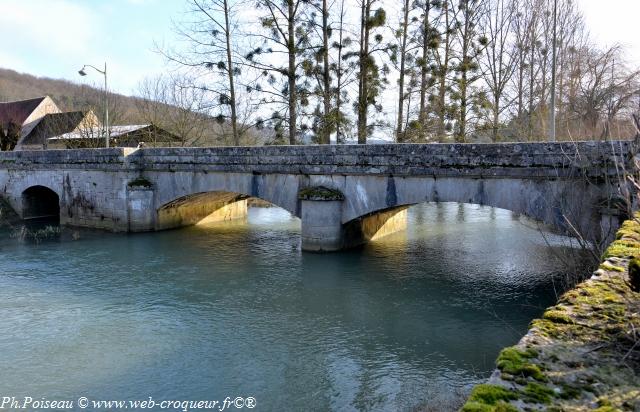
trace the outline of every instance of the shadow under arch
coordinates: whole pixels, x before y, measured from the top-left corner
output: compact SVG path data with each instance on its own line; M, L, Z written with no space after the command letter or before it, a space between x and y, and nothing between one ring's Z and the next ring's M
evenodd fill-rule
M212 191L191 194L177 198L159 207L156 212L156 230L164 230L200 224L238 220L247 218L249 207L273 207L284 210L289 211L276 204L272 203L265 199L253 197L249 195L240 193L223 191Z
M23 191L21 196L22 204L22 218L26 220L39 219L55 219L59 221L60 217L60 200L58 194L50 188L39 185L28 187Z

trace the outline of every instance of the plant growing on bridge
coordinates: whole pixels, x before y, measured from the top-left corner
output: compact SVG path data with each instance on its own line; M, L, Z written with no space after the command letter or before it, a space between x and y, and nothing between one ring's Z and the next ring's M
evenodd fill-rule
M344 195L341 191L334 189L329 188L322 186L318 186L316 187L311 187L305 188L299 191L298 196L299 200L333 201L334 200L340 201L344 200Z
M143 177L139 177L129 182L128 183L128 187L131 188L137 188L141 187L144 188L149 188L153 187L153 184L147 179Z

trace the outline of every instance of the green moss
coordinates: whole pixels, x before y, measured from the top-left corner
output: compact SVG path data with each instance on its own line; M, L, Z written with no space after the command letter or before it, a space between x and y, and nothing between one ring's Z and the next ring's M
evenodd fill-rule
M594 410L593 412L620 412L618 411L620 410L610 406L603 406Z
M545 319L534 319L529 325L530 328L536 328L541 335L550 338L556 338L566 329L566 325L562 325L550 321Z
M616 234L616 239L629 239L634 240L640 242L640 226L639 222L634 219L632 220L628 220L623 223L621 227Z
M149 180L143 177L138 177L128 183L128 187L133 188L138 187L151 188L153 185Z
M469 401L462 407L461 411L464 412L493 412L495 407L477 402L473 402Z
M496 362L498 368L504 373L515 376L531 377L536 380L542 381L546 381L546 378L538 366L527 361L536 357L537 353L534 349L529 349L522 351L514 347L510 347L502 350Z
M630 246L629 244L625 244L620 241L614 241L605 252L602 258L618 257L622 258L635 257L640 256L640 247L636 246Z
M621 273L625 271L625 268L618 266L612 265L612 264L608 262L605 262L600 265L600 268L608 271L612 271L619 272Z
M582 391L579 389L567 384L562 384L562 391L559 396L563 399L575 399L579 397Z
M596 282L590 282L580 285L576 291L578 294L571 303L583 304L592 306L596 304L605 303L624 303L617 291L611 287L615 282L614 280L610 279L605 282L600 281Z
M560 310L555 309L551 309L546 311L543 315L543 319L545 319L555 323L566 324L573 324L574 322L569 315L565 312Z
M527 399L527 400L538 403L549 404L554 396L554 391L546 386L533 382L529 382L526 386L523 391Z
M502 401L508 401L517 399L517 395L513 392L501 386L486 384L480 384L473 389L469 398L469 402L475 402L488 405L495 405Z
M463 412L516 412L519 410L511 405L502 401L501 401L495 405L489 405L478 402L472 402L470 401L465 404L461 410Z
M344 200L344 194L338 190L332 189L322 186L315 187L310 187L299 190L298 197L301 200L328 201L340 201Z
M616 236L616 240L623 239L631 239L640 242L640 234L634 231L622 229L622 228L617 232Z

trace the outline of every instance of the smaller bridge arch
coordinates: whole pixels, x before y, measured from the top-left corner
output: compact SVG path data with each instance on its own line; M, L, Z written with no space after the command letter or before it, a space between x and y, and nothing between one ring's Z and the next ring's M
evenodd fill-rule
M218 191L196 193L180 197L162 205L156 210L156 230L161 230L182 227L206 222L225 221L239 219L246 217L247 213L247 201L249 196L232 192Z
M45 186L39 185L35 185L27 188L21 193L22 211L22 219L42 219L46 218L51 219L60 219L60 199L58 194L53 190Z

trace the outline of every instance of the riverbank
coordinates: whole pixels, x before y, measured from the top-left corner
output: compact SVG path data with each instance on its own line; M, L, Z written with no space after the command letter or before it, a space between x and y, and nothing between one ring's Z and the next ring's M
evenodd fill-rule
M640 411L640 214L635 219L625 222L617 235L617 239L606 251L601 265L591 278L564 294L555 306L548 309L541 318L532 322L528 333L517 345L503 350L496 361L497 368L488 382L475 387L462 411L502 412L522 410L539 411Z

